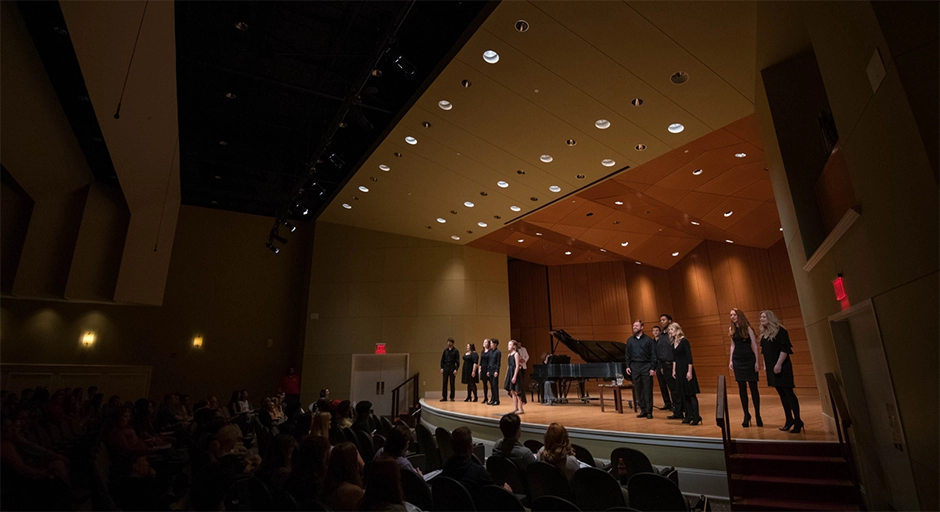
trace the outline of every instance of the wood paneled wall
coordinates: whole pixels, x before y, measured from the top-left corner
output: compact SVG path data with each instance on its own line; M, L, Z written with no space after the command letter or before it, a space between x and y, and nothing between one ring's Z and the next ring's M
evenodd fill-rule
M668 271L627 262L616 262L546 267L517 260L509 262L510 305L512 336L525 344L533 358L549 350L550 340L547 332L551 329L564 329L575 338L597 340L624 341L631 335L633 319L644 319L649 332L661 313L668 312L682 326L692 344L700 386L714 390L719 373L734 379L728 365L730 355L729 313L732 308L740 308L756 327L760 310L769 309L775 312L789 332L794 346L794 367L797 387L815 389L815 379L786 248L782 240L767 250L707 241L701 244ZM569 353L562 346L557 353Z

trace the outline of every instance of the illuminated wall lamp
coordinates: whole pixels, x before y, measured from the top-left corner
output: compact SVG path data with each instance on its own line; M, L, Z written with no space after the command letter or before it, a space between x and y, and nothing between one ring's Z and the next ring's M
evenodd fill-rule
M95 332L91 331L86 331L83 335L81 339L82 346L86 348L90 348L95 342L96 337Z
M201 348L203 344L203 336L201 335L195 335L193 339L193 347L196 348Z

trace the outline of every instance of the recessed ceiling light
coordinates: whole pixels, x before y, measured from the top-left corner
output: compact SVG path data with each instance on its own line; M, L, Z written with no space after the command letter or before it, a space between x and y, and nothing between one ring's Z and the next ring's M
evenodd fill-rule
M607 252L607 250L602 248L601 247L600 252Z
M417 140L414 137L410 136L406 136L405 139L406 143L413 145L417 144Z
M438 102L438 106L445 111L450 110L454 107L453 106L449 101L445 100L441 100Z
M369 189L367 187L363 186L359 186L358 189L363 192L365 193L369 192Z
M595 123L595 127L599 129L605 129L609 128L611 124L609 120L603 119L598 119Z
M731 217L729 216L733 215L733 211L729 210L723 214L725 218L726 217Z
M536 236L542 236L542 233L540 232L536 232Z
M524 239L518 239L517 242L519 243L523 243L524 241Z
M484 61L491 64L495 64L499 61L499 57L498 53L492 50L486 50L483 54Z
M390 170L390 166L383 164L378 165L379 169L385 172L391 171Z
M393 156L400 158L402 157L402 154L400 152L396 152L392 154L395 155Z
M351 209L352 207L352 206L346 203L344 203L343 202L342 207L346 209Z
M376 177L370 177L370 180L373 182L377 182L378 180L378 178Z
M549 163L553 161L553 157L552 156L547 154L544 154L540 156L540 160L545 163Z
M679 85L685 83L689 80L689 76L686 72L680 71L671 75L670 79L672 83Z
M538 198L534 196L529 198L531 199L530 200L534 202L537 202L538 200Z
M747 156L746 153L742 152L734 154L736 155L734 156L738 158L743 158Z
M573 253L570 251L565 251L565 255L570 255Z
M424 122L422 122L422 126L426 128L427 128L431 127L431 123L426 121Z
M635 146L635 150L638 151L645 151L647 148L648 147L644 144L638 144Z
M678 256L679 254L679 252L673 252L672 255L674 257Z
M630 243L625 241L620 244L621 246L625 247L629 245L629 244Z
M728 243L732 243L733 244L734 242L732 240L728 239L724 240Z
M614 204L617 205L622 205L625 204L621 201L615 201Z
M638 261L634 262L638 265L639 265L642 263Z
M778 229L781 231L783 231L783 228L781 227Z
M498 220L502 218L501 217L500 215L494 215L493 217Z
M432 229L432 226L431 225L427 225L426 228L428 229Z
M515 171L517 172L517 174L521 175L525 175L526 173L525 171L520 169L520 170Z
M676 134L681 132L684 130L684 126L682 124L678 123L672 123L667 128L670 133Z
M513 205L511 207L510 205L510 210L514 212L518 212L521 211L521 207Z
M692 174L698 176L696 175L700 175L703 173L703 169L695 169L692 173Z
M488 226L487 223L480 221L482 222L478 222L477 225L482 228L484 228Z
M450 210L450 213L456 215L457 213L457 211L455 210Z
M506 188L510 185L507 182L503 181L498 181L497 183L498 187L502 188Z
M637 107L642 105L643 104L643 100L640 98L633 98L635 99L631 100L631 104Z
M611 167L615 165L617 163L612 159L605 159L601 162L603 166L607 167Z
M482 191L481 190L480 195L486 197L484 196L488 196L488 193L484 191Z
M696 226L700 225L700 223L695 221L691 221L692 226L693 225L697 225Z
M470 202L471 201L466 201L465 203L464 201L464 206L467 207L471 208L475 206L474 203Z
M549 187L549 190L556 193L561 191L561 187L560 187L556 185L553 185Z
M588 217L592 216L595 214L592 212L587 212L586 215Z
M619 225L621 222L618 220L617 220L612 223L615 225Z
M529 24L527 21L523 20L519 20L515 22L515 29L519 32L526 32L529 28Z
M472 86L472 85L471 81L465 79L461 81L461 85L465 88L468 88Z
M450 237L454 240L460 240L460 237L455 235L453 235Z
M573 139L569 139L566 141L566 145L570 146L574 146L578 143Z
M473 231L471 230L467 230L466 233L469 234L473 234Z
M582 180L586 178L587 177L583 174L578 174L577 176L576 174L576 179Z
M442 218L438 217L440 218L435 219L437 220L437 222L444 224L442 223L446 223L446 219Z

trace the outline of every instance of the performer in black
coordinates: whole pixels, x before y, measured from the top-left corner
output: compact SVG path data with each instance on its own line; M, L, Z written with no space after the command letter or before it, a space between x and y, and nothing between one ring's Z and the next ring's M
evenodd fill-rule
M768 385L776 389L781 399L785 414L786 422L779 430L798 434L803 430L804 424L800 417L800 408L798 400L794 392L794 377L791 359L792 347L787 330L780 324L776 315L771 310L763 310L760 315L760 344L765 363L764 370L766 374Z
M457 371L459 364L460 354L454 347L454 338L447 338L447 348L443 351L441 359L442 387L442 403L448 400L448 382L450 386L450 392L449 397L450 401L454 401L455 397L455 383Z
M731 309L730 317L732 324L729 328L729 335L732 340L729 369L733 370L737 382L744 415L742 425L745 429L749 427L751 417L748 406L748 397L747 392L749 387L753 399L757 426L762 428L763 424L760 412L760 399L758 387L758 376L759 366L757 360L757 342L755 333L743 312L738 309Z
M637 405L641 411L637 416L652 419L652 377L656 374L655 369L658 364L655 343L650 337L643 333L644 323L638 319L633 324L634 335L628 340L625 356L626 362L626 373L632 376L636 393Z
M681 409L681 400L676 399L676 380L672 377L673 347L667 330L673 319L670 315L663 313L660 317L660 326L653 326L653 338L656 342L657 357L659 362L657 370L657 379L664 404L660 410L669 410L673 412L671 419L678 417L676 411Z
M489 353L489 363L487 369L487 376L490 380L490 383L492 395L491 400L487 405L499 405L499 388L498 375L501 363L501 352L498 347L500 341L496 338L491 338L490 342L491 346L491 349Z
M467 352L464 354L463 359L462 384L467 385L467 397L464 402L477 401L477 385L479 374L479 367L478 363L479 357L476 351L474 344L471 343L467 345Z
M690 344L678 323L672 322L669 327L667 334L672 341L674 352L674 364L671 372L675 380L676 394L672 396L674 400L681 400L683 404L682 408L685 412L683 423L694 425L700 424L702 419L699 413L699 407L697 395L700 391L696 375L694 371L692 354Z
M488 376L488 370L491 350L490 339L487 338L483 340L483 350L480 354L479 359L479 365L478 376L482 383L484 397L482 402L485 404L489 402L489 386L490 380Z

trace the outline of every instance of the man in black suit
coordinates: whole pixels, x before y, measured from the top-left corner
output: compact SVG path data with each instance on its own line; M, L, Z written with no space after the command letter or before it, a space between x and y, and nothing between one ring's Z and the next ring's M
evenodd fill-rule
M636 393L637 405L641 412L636 416L652 419L652 379L656 374L655 369L658 363L655 342L643 332L644 325L643 321L638 319L633 324L633 336L628 340L625 357L627 374L632 376Z
M455 378L459 364L460 354L454 347L454 338L447 338L447 348L443 351L441 359L442 387L442 403L448 400L448 382L450 385L450 393L449 397L450 401L455 401Z
M501 362L501 352L498 347L500 341L496 338L491 338L490 342L491 348L489 360L489 364L486 375L491 384L492 398L488 405L499 405L499 385L498 378Z

